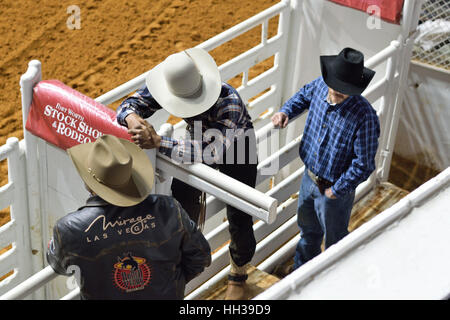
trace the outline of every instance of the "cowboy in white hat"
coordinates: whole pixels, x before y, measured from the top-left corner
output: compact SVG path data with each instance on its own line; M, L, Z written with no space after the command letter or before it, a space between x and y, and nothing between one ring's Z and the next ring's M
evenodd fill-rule
M255 187L257 170L256 147L256 140L251 119L239 94L233 87L221 81L219 70L213 58L204 49L192 48L169 56L161 63L151 70L146 78L146 85L121 103L117 112L118 123L128 127L134 142L143 148L158 148L159 152L177 161L186 162L200 161L210 165L224 173L250 186ZM231 240L230 246L231 268L226 299L243 299L245 295L245 283L248 265L254 254L256 246L253 230L252 217L241 211L228 205L227 210ZM189 134L184 138L180 139L158 136L152 126L142 119L149 117L161 107L172 115L182 118L187 122ZM174 179L172 183L172 194L182 205L194 220L202 224L205 215L199 217L201 210L201 199L205 199L201 192L178 180ZM216 132L214 143L208 134L208 132ZM243 134L230 137L229 130ZM242 144L246 147L239 149Z
M132 142L109 135L104 135L92 143L81 144L71 148L67 151L86 187L91 194L86 205L58 220L55 225L53 237L49 243L46 260L58 274L70 275L70 271L78 270L81 299L183 299L185 284L205 269L211 263L210 246L194 223L176 200L168 196L150 194L154 179L152 166L145 152Z
M300 158L306 166L299 192L298 219L301 235L294 259L294 270L321 252L322 241L325 237L325 248L327 248L348 234L348 227L356 186L368 178L375 168L375 159L380 131L379 121L376 112L369 102L361 95L374 76L374 71L364 67L364 57L362 53L352 48L345 48L337 55L320 57L322 76L301 88L296 94L283 105L279 112L272 117L273 124L282 128L286 127L288 121L307 110L309 111L300 147Z

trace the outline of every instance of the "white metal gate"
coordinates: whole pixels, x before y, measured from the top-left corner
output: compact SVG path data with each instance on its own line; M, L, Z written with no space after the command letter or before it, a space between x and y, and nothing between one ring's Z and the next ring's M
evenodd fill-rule
M0 256L0 275L4 275L13 270L13 273L0 283L0 294L3 294L27 278L31 274L32 270L30 263L30 238L28 218L28 205L27 198L24 151L22 146L17 138L9 138L6 144L0 147L0 161L7 159L8 163L8 183L0 188L0 207L5 208L10 207L10 213L11 219L7 223L0 227L0 248L4 248L11 245L10 249Z
M227 222L222 222L224 201L236 205L260 220L254 225L257 247L252 263L269 272L279 259L285 258L292 253L297 240L298 229L295 216L297 203L296 194L304 169L303 165L270 189L268 180L289 164L298 159L298 146L301 139L300 135L280 147L280 131L273 128L269 116L298 89L296 85L298 74L292 68L302 48L299 43L298 32L302 1L284 0L274 6L199 45L209 51L255 27L261 26L261 43L218 67L224 82L243 72L242 85L237 89L245 102L269 88L265 93L248 104L249 112L254 120L259 146L258 185L256 190L235 182L231 185L207 177L212 169L202 164L180 165L161 155L149 154L159 175L163 177L174 176L215 196L210 195L207 200L207 220L204 233L213 250L212 265L187 285L187 299L193 299L228 272L228 245L222 246L228 239ZM25 139L28 205L31 243L31 249L39 253L28 258L32 263L33 274L45 266L43 255L55 221L60 217L82 205L87 196L82 183L65 152L32 135L25 130ZM366 62L367 67L374 68L387 60L385 74L381 80L371 85L364 94L370 102L379 102L378 113L382 127L379 152L377 156L377 169L371 177L357 188L357 200L373 187L378 180L386 180L389 167L400 99L399 95L406 62L400 58L408 57L408 43L402 42L405 37L393 42ZM18 287L1 298L23 298L46 283L46 290L38 290L33 297L52 299L77 297L76 290L65 296L68 292L65 278L60 277L50 282L55 276L49 266ZM40 62L31 61L27 72L21 80L24 122L32 99L32 88L41 78ZM144 85L145 73L97 98L96 101L107 105L122 98ZM276 56L274 66L254 79L248 80L249 68L272 56ZM279 15L278 33L272 38L267 38L268 20ZM168 117L167 113L161 112L149 121L158 128ZM414 9L414 0L406 0L404 14L409 15ZM157 181L156 190L168 190L163 181ZM185 126L183 121L175 125L175 134Z

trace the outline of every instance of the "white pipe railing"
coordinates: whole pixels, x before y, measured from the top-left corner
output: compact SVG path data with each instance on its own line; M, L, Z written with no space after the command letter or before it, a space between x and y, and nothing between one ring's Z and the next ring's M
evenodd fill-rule
M220 187L228 191L223 193L220 200L239 203L237 200L239 195L246 195L242 200L249 202L241 208L266 221L272 223L277 215L273 213L281 210L281 206L277 208L277 200L243 184L237 188L235 184L228 180L235 180L225 176L225 180L217 179L217 171L202 164L186 165L176 164L164 156L158 155L159 169L169 172L174 176L183 180L188 180L197 179L196 186L201 189L210 191L211 187L208 188L207 184L217 183L217 181L223 181ZM49 266L15 288L13 292L9 292L0 299L5 299L25 297L31 292L56 277L55 273L50 271ZM279 237L281 233L289 237L288 240L294 236L296 232L293 227L295 218L289 219L290 223L272 234L271 238ZM283 148L275 155L269 158L268 162L263 162L261 166L265 165L288 151L297 150L299 141L294 140L290 142L287 146ZM195 290L196 293L187 297L193 298L208 288L215 279L220 279L218 274L205 282L205 285ZM283 256L292 251L296 241L291 240L282 250L280 254ZM373 181L369 183L363 184L358 188L365 192L371 189ZM79 288L63 298L76 298L79 293ZM270 123L263 127L263 132L267 132L273 129L273 125ZM386 60L392 54L392 50L384 50L383 56ZM273 266L273 259L266 262L264 267L267 269ZM224 260L225 250L224 248L220 254L220 259ZM267 210L265 213L255 207L255 204ZM380 57L372 63L381 63ZM235 199L230 200L232 197L229 193L236 195ZM264 137L258 131L258 137ZM304 165L300 170L304 171ZM291 233L285 231L291 229ZM296 178L299 176L298 171ZM292 199L290 202L295 203Z
M239 24L206 41L198 46L208 51L213 49L227 42L251 29L255 26L261 24L265 21L278 14L285 9L289 7L289 1L284 0L250 18Z
M297 243L291 239L299 231L294 228L295 210L291 212L296 204L295 198L284 199L291 196L285 193L285 188L290 188L300 180L304 170L304 165L285 180L265 194L249 187L244 184L238 184L236 189L235 180L228 177L224 179L217 179L218 172L202 164L186 165L177 164L162 156L157 156L157 169L170 173L184 181L193 183L197 188L207 191L222 189L217 195L220 200L230 203L266 222L272 223L277 216L284 217L282 221L278 221L271 225L263 225L262 221L255 224L255 232L260 239L268 234L267 241L258 242L256 256L257 264L265 258L269 247L278 245L279 238L289 242L275 257L283 256L292 251L292 245ZM280 34L267 41L267 23L268 19L289 9L290 1L283 1L256 16L222 33L198 46L207 50L211 50L258 25L262 24L262 40L260 46L269 45L280 39ZM36 274L0 298L4 299L25 297L57 276L49 266ZM215 275L208 279L204 275L193 281L198 284L190 284L192 291L188 297L194 297L198 295L206 288L215 282L228 272L226 255L227 245L217 252L213 260L219 263L214 266ZM105 104L109 104L123 97L142 86L145 81L146 72L97 98L96 101ZM389 46L367 60L366 66L372 68L393 57L396 53L399 46L395 41ZM259 169L276 161L288 164L297 157L282 158L285 152L289 153L297 150L299 141L292 142L283 148L283 152L278 152L261 162ZM389 81L397 78L391 74L366 90L365 94L370 95L373 99L377 99L384 94ZM220 238L226 230L226 222L205 236L211 241L218 243ZM235 58L246 58L253 56L256 64L269 53L259 54L255 48ZM270 122L256 132L258 142L272 133L273 126ZM359 196L371 189L376 181L373 174L370 179L358 187L357 194ZM79 288L67 294L63 299L72 299L79 296ZM227 74L233 74L230 62L219 67L220 71L227 70ZM267 270L273 266L274 259L265 259L263 267ZM264 95L269 98L273 103L278 97L272 90ZM252 102L259 107L263 106L266 101L261 97ZM248 88L249 83L244 76L242 88ZM277 199L287 200L277 207ZM176 125L175 129L179 128L185 124L181 122ZM200 281L205 282L201 287ZM259 82L254 79L253 83ZM297 5L297 1L292 1Z
M145 83L145 79L147 75L148 71L127 82L104 94L94 100L100 103L106 105L110 104L124 97L130 93L138 89Z
M296 158L296 154L301 137L300 136L259 164L259 169L269 165L276 160L281 162L280 166L286 165ZM288 240L297 235L296 224L296 217L290 219L288 224L284 223L284 227L279 227L278 230L274 231L268 239L279 239L286 236ZM376 182L374 173L369 179L358 187L355 198L358 200L364 196L373 186ZM384 59L389 59L395 52L396 44L394 41L391 45L381 52L376 59L371 62L374 65L382 63ZM227 245L216 254L213 263L220 269L227 264ZM217 245L224 239L224 232L226 234L227 224L225 223L212 232L215 237L207 239ZM212 283L215 283L213 279L220 279L219 273L202 286L195 290L195 294L188 295L188 298L194 298L209 288ZM269 136L269 132L274 129L273 125L269 123L257 132L258 139L262 140L266 135ZM290 240L287 245L281 248L280 254L284 256L294 251L296 243L297 242ZM304 170L304 165L293 175L292 179L287 179L286 184L293 181L297 182ZM265 269L269 269L275 264L275 260L269 258L263 265ZM272 195L281 188L281 186L266 193L268 195ZM200 282L204 281L205 276L197 279L191 286L195 285L195 282ZM388 76L382 80L382 84L386 87L386 83ZM287 201L292 206L296 201L291 199ZM293 152L295 153L295 157L286 157L286 156ZM379 91L379 96L375 97L377 99L382 96L383 92ZM278 209L278 211L287 204L283 203ZM209 270L210 275L215 274L215 271ZM279 160L280 158L287 159L283 161Z
M395 140L395 128L398 121L398 105L402 98L398 93L402 84L404 85L406 74L404 65L409 65L409 56L403 56L402 64L399 68L399 60L405 48L406 52L410 52L410 49L405 46L412 44L411 38L406 44L401 43L402 39L406 39L415 28L416 28L422 0L417 3L412 2L415 0L406 0L403 10L402 35L399 41L392 41L390 45L366 61L365 65L369 68L374 68L386 60L388 61L386 68L386 76L381 80L367 88L363 94L370 101L376 101L378 98L383 97L382 105L380 109L377 113L384 123L394 122L394 128L391 127L385 128L380 139L380 148L379 152L382 159L377 162L377 169L366 181L359 185L356 191L355 202L359 201L364 195L372 189L377 177L381 177L381 181L387 180L392 154L393 141ZM293 237L288 243L279 249L277 253L269 257L258 267L267 272L271 271L278 259L284 259L292 255L295 249L298 239ZM386 107L388 110L389 119L385 119ZM396 101L392 101L392 97L396 91ZM261 299L269 297L262 294ZM270 131L270 125L265 129Z
M7 159L8 163L8 183L0 188L0 208L10 208L10 221L0 227L0 248L4 248L11 244L12 248L0 255L0 277L13 270L12 275L0 282L0 294L19 282L25 280L32 272L29 262L30 244L29 224L27 215L28 211L28 198L23 196L27 191L25 162L24 161L24 153L19 144L19 140L15 137L7 138L6 145L0 147L0 161Z
M259 263L278 248L284 242L290 239L291 235L296 232L297 227L293 225L286 225L286 221L288 221L296 211L297 201L295 198L291 198L277 208L277 221L270 225L260 221L254 224L254 232L257 243L255 254L251 262L254 266ZM203 273L189 283L186 289L188 295L195 291L191 297L197 296L209 289L211 283L215 281L211 281L207 279L219 279L215 276L229 264L229 245L227 244L213 254L211 266L206 269ZM228 222L225 222L216 229L220 229L216 236L228 227ZM273 230L283 230L275 240Z
M292 151L297 151L301 136L296 139L291 141L277 152L273 154L258 166L263 167L269 164L276 159L281 162L280 167L281 167L293 160L296 159L296 155L285 163L278 158L289 158L288 154ZM284 257L292 253L295 249L296 241L290 240L287 244L280 248L280 253L266 259L262 267L268 272L274 265L279 257ZM381 51L374 59L369 59L368 63L373 66L381 63L385 60L391 60L399 48L398 42L393 41L390 46ZM378 91L376 96L372 97L376 100L386 94L386 89L393 79L393 74L395 70L392 67L392 63L388 63L386 75L380 82L371 86L383 86L383 90ZM376 170L370 177L357 188L355 198L356 202L371 190L376 182ZM257 138L259 142L271 133L274 128L270 122L257 132ZM294 230L291 234L287 233L285 229L281 228L271 234L275 238L288 235L292 238L297 234L297 230L288 228L287 230ZM289 182L299 180L304 170L304 165L297 172L288 178ZM202 291L207 290L213 281L208 283L204 288L198 288L199 292L189 297L197 297ZM290 221L289 227L296 225L296 219L294 216ZM225 226L214 236L218 237L219 232L224 232ZM277 191L269 192L267 194L273 195ZM385 108L385 102L381 109ZM287 186L283 184L283 189ZM277 197L278 201L283 201ZM379 114L383 111L380 109Z
M66 295L59 300L72 300L79 299L80 293L80 288L78 287L70 292Z
M26 297L45 284L58 276L54 271L51 266L47 266L47 267L32 276L0 297L0 300L11 300L22 299Z
M225 189L215 195L223 201L229 202L243 210L267 222L273 222L276 216L277 200L217 172L206 166L200 164L189 166L178 165L158 158L158 163L164 163L169 170L183 175L190 180L198 180L196 186L213 194L220 188ZM198 47L211 50L254 27L260 24L268 26L267 20L282 12L287 12L289 8L289 1L283 1L252 18L212 38ZM233 63L228 63L218 68L223 73L232 73L238 63L251 61L255 64L274 54L282 46L280 34L270 39L265 38L267 34L263 32L263 38L260 45L255 48L244 53L234 59ZM32 98L32 88L41 78L41 65L39 61L31 61L26 73L21 78L23 114L24 128ZM95 99L98 102L107 105L123 97L142 86L145 81L146 72ZM36 141L29 133L25 132L27 137L26 146L29 152L27 162L29 166L30 184L29 188L32 194L39 195L40 182L34 179L39 171L38 161L31 161L33 157L37 155ZM245 90L250 90L252 94L256 92L255 86L261 87L270 84L282 75L273 77L274 72L281 73L275 68L263 77L259 77L245 84ZM44 283L54 277L47 272L49 268L44 271L37 272L34 278L30 278L31 282L39 280L35 287L28 288L29 282L24 283L26 291L38 288ZM32 198L32 212L30 216L33 225L40 226L40 210L42 205L39 199ZM35 263L35 267L42 263L42 255L38 254ZM44 240L36 236L33 243L43 245ZM36 252L41 252L42 247L36 247ZM220 186L216 186L222 181L226 182ZM223 178L217 179L218 173ZM36 226L34 231L42 228ZM20 293L21 286L16 288ZM264 104L257 104L262 108ZM244 202L243 195L247 196ZM268 77L270 81L264 79ZM195 176L197 174L202 177Z
M376 67L387 60L389 58L395 55L400 46L399 42L395 40L390 43L391 44L370 58L365 62L365 66L372 69Z
M334 245L332 250L328 250L303 266L275 285L256 297L255 300L264 300L287 299L290 294L300 289L313 279L351 252L357 248L362 246L388 227L394 225L406 217L415 208L421 205L424 200L437 193L450 183L450 168L448 168L409 194L384 212L351 233L338 243Z
M174 162L164 155L158 154L157 159L156 167L163 171L170 173L173 177L183 181L197 188L215 196L221 200L262 220L268 223L272 223L276 217L277 200L272 198L257 190L212 168L200 163L196 163L188 165L180 164Z

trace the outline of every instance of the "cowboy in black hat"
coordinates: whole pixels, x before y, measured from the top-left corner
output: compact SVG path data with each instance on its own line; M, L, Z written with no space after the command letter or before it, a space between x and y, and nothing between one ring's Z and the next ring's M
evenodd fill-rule
M366 88L374 76L374 71L364 67L364 57L362 53L352 48L345 48L337 55L320 57L322 76L301 88L294 96L290 98L272 118L273 125L283 128L287 126L288 121L307 110L309 110L299 151L300 157L305 165L305 169L300 188L298 206L298 221L301 237L297 246L294 261L294 270L320 253L322 240L325 239L325 248L327 248L348 234L348 226L356 188L361 182L365 181L375 169L375 159L380 131L379 119L373 107L361 94Z

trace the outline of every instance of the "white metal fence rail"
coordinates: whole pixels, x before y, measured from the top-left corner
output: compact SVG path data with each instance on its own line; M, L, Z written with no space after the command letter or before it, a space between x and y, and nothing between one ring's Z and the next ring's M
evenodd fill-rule
M5 208L10 207L10 221L0 227L0 248L4 248L11 245L11 249L0 255L0 277L12 271L14 272L0 283L0 294L3 294L25 279L31 274L31 270L29 260L31 254L30 245L29 228L27 212L28 212L28 205L27 198L24 153L17 138L9 138L6 144L0 147L0 161L7 159L8 163L8 183L0 188L0 208Z
M288 1L283 1L270 8L200 45L207 50L211 50L257 26L262 25L262 38L260 44L219 67L224 82L244 70L243 85L237 89L245 101L270 87L271 90L259 98L251 102L248 107L253 118L257 118L258 115L271 106L279 106L281 99L281 87L283 76L282 56L286 50L290 7ZM210 217L225 207L223 201L233 204L262 220L268 222L273 222L277 213L277 201L273 198L247 186L233 181L231 189L231 184L221 183L227 179L217 179L218 172L214 171L216 179L212 180L208 177L212 169L202 164L186 165L175 164L169 159L158 155L156 169L165 174L169 173L174 176L201 189L217 195L209 198L208 205ZM1 298L21 298L32 292L55 277L47 268L39 272L29 281L19 286L12 292ZM143 85L146 73L97 98L96 101L106 105L122 98ZM22 91L29 94L24 100L24 120L26 118L32 95L31 90L36 82L41 79L39 61L32 61L27 74L27 81L23 81ZM251 67L275 54L275 62L272 68L255 78L247 82L246 74ZM270 39L267 39L267 33L268 19L280 14L278 34ZM226 228L221 227L222 232L215 237L210 237L214 248L226 241L228 237ZM46 148L37 148L40 139L28 134L30 143L29 150L33 150L31 157L37 154L36 149L42 150ZM39 224L38 211L45 207L45 203L36 203L36 213L33 220ZM228 259L221 259L224 265L219 264L216 258L213 269L222 268L228 263ZM36 181L35 194L39 194L40 181ZM31 171L39 175L39 168L32 168ZM213 184L214 180L222 190L218 192L218 187ZM184 122L177 124L178 128L183 127ZM42 243L44 239L36 239L37 243ZM76 292L68 297L77 297ZM237 198L238 201L233 201L233 196ZM164 114L159 116L164 118Z
M281 183L266 193L277 199L280 204L277 211L277 220L272 226L259 222L254 225L255 235L257 242L256 252L251 264L257 265L260 270L270 272L279 261L292 255L298 240L296 236L298 232L296 212L297 204L297 199L295 195L298 191L300 180L304 171L304 166L290 175ZM385 61L388 61L386 75L383 79L369 87L363 94L373 102L383 98L380 108L377 113L383 123L380 144L385 141L390 130L389 121L393 115L394 99L388 100L387 94L393 94L398 82L398 73L395 78L395 58L400 48L398 41L393 41L389 46L371 58L366 63L366 67L373 68ZM188 287L204 282L202 286L187 296L187 299L195 299L225 276L230 268L224 268L228 263L227 258L228 246L225 246L213 255L213 264L201 275L190 283ZM276 157L281 167L288 164L298 157L298 149L301 138L301 135L270 156L270 160ZM356 201L366 194L376 184L377 174L384 172L381 166L386 164L380 154L377 161L377 169L370 178L359 186L356 193ZM224 234L228 225L225 222L207 235L209 243L223 244ZM270 123L260 130L273 130L273 125ZM213 277L208 279L208 275Z
M287 56L291 10L299 8L297 1L285 0L272 7L199 45L209 51L261 24L261 42L255 47L223 64L219 68L224 81L244 72L242 83L238 90L245 101L270 87L270 90L248 104L253 119L269 108L275 110L280 107L283 97L283 83L288 83L285 61L293 58ZM246 211L262 220L255 223L254 227L257 244L256 252L252 263L265 271L270 271L278 260L292 254L297 239L298 229L295 216L297 203L296 194L305 167L301 167L273 188L264 193L255 191L242 196L241 200L247 200ZM388 170L391 150L389 136L392 131L392 123L395 117L395 105L399 102L396 93L402 73L397 59L403 51L404 44L394 40L389 46L368 60L366 66L372 68L387 60L385 77L368 88L364 94L372 103L382 98L378 114L383 127L380 139L380 151L377 157L377 169L371 177L357 188L357 198L361 197L373 187L377 179L385 179ZM228 223L219 221L212 224L211 229L205 235L213 249L212 264L201 275L189 283L187 289L188 299L194 299L228 272L228 245L223 246L228 239ZM258 122L257 133L259 146L267 146L270 139L271 145L270 150L263 150L258 169L258 184L262 184L272 174L264 174L265 169L273 167L279 170L297 158L301 135L278 149L278 132L267 117ZM157 155L156 168L165 175L174 176L207 192L214 190L217 197L209 196L207 200L207 219L211 219L225 207L223 201L231 201L225 183L221 186L228 197L221 197L220 191L208 184L208 170L212 169L201 164L179 166L163 156ZM122 98L143 85L146 73L97 98L98 103L109 104ZM0 298L16 298L25 296L43 284L53 279L54 275L46 268L39 273L33 281L22 284L11 293ZM275 54L275 62L272 68L248 82L248 71L251 67ZM278 34L267 40L267 28L269 19L279 15ZM63 299L76 298L79 291L73 291ZM179 130L185 124L181 121L174 128ZM39 219L37 213L32 220L37 223ZM233 203L246 205L244 201ZM289 52L295 57L298 52ZM262 212L259 208L265 208L267 212ZM269 199L276 199L278 207L274 201ZM292 72L287 73L294 77ZM276 147L274 151L272 144Z

